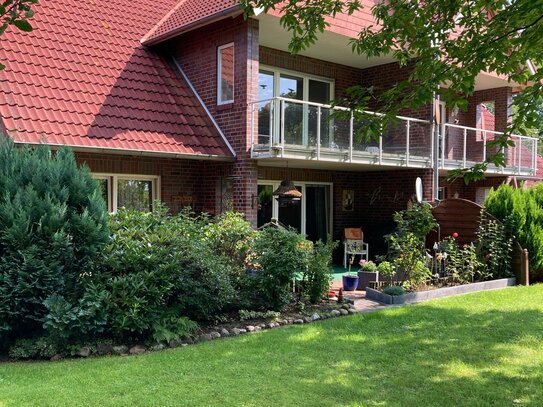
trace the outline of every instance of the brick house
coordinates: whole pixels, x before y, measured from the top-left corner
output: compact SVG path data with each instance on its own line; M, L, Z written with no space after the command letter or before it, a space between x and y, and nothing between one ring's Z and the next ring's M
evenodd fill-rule
M405 207L414 194L416 177L423 179L425 200L433 201L433 167L432 106L406 112L386 133L364 143L353 137L353 129L364 124L350 119L330 119L329 101L346 95L347 87L359 84L383 91L408 74L410 67L401 67L389 59L366 59L352 54L347 40L372 20L368 11L333 19L317 45L296 56L287 53L289 34L280 27L278 14L264 14L244 20L241 7L231 0L153 0L76 2L68 0L50 0L36 7L33 32L25 34L11 30L1 37L0 60L8 66L1 73L0 113L2 130L20 144L71 145L80 163L86 163L100 181L111 212L122 206L147 210L158 197L175 212L186 206L215 214L230 209L243 212L255 226L276 218L317 240L329 233L341 240L343 228L362 226L375 254L382 250L382 235L392 229L392 213ZM515 177L537 178L537 141L523 137L507 154L506 168L489 168L486 180L466 186L459 182L447 185L444 180L447 170L465 167L482 160L487 152L486 142L508 125L511 96L521 87L490 73L481 72L467 112L453 111L440 104L438 164L441 197L459 196L474 200L483 199L487 189ZM285 178L293 181L303 194L299 205L280 206L271 194Z

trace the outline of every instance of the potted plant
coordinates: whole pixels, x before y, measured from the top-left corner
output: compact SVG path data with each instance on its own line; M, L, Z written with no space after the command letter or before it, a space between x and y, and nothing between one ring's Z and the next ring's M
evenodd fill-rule
M357 290L366 290L366 287L368 287L370 282L378 281L378 269L376 264L372 261L360 260L360 270L358 273L359 281Z
M359 282L359 278L357 274L351 274L351 267L354 261L354 255L349 256L349 273L345 275L342 277L343 285L343 289L346 291L353 291L357 289Z

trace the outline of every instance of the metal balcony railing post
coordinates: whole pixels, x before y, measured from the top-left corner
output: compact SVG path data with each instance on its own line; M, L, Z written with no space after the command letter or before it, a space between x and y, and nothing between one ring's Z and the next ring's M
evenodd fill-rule
M349 162L352 162L353 153L353 149L354 125L354 118L353 113L351 113L350 124L350 128L349 147Z
M383 139L381 134L379 137L379 153L378 158L380 166L382 164L383 156Z
M522 169L522 139L519 138L520 144L520 148L518 149L519 153L518 166L518 172L520 173Z
M410 122L408 119L406 122L406 166L409 166L410 154Z
M487 147L487 134L486 130L483 130L483 162L487 160L486 159L487 151L486 153Z
M463 168L466 168L467 154L467 129L464 129L463 132Z
M321 114L322 114L321 110L321 106L318 107L317 118L317 147L316 145L317 151L317 159L320 159L321 147Z
M284 153L285 139L285 103L282 99L280 102L280 144L282 148L281 149L281 155L285 154Z

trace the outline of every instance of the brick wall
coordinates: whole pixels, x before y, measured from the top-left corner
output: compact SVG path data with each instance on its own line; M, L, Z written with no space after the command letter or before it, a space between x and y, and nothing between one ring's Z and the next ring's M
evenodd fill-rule
M333 183L333 240L342 240L344 227L362 227L365 234L365 239L370 245L370 256L386 253L386 248L383 235L391 232L395 226L392 217L394 212L405 209L409 200L414 199L415 189L415 179L421 176L423 183L425 200L431 200L432 190L432 172L428 170L403 170L358 172L336 171L326 171L303 169L259 167L259 179L268 180L276 180L289 179L300 182L328 182ZM343 211L342 204L342 194L345 189L354 191L354 211ZM341 247L336 255L336 261L340 261L341 253Z
M462 178L454 181L455 182L448 182L444 179L440 180L440 185L445 187L445 199L454 198L457 193L459 198L467 199L476 202L477 188L485 188L492 187L495 189L504 183L508 183L509 177L491 177L475 182L470 182L467 186Z
M256 211L252 199L257 187L257 164L250 159L250 123L247 105L249 101L256 99L258 91L258 21L252 19L245 21L242 16L224 20L175 38L164 45L168 52L172 52L219 126L232 145L237 155L237 159L231 170L230 178L233 184L233 206L235 210L244 213L249 221L256 222ZM231 42L234 42L234 60L235 70L234 103L217 106L217 47Z
M143 175L160 176L160 183L161 187L160 198L170 209L174 214L186 206L191 206L197 211L203 211L212 213L217 210L217 187L223 177L230 173L232 164L206 161L176 159L172 158L160 158L122 155L87 153L76 153L77 162L87 164L92 172L97 173Z

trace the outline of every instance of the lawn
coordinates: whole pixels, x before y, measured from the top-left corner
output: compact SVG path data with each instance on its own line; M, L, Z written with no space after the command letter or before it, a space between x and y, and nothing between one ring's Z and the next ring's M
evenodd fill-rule
M461 406L543 405L543 285L474 294L326 321L305 326L295 326L134 357L115 357L40 363L13 363L0 365L0 406L34 405L38 406L97 406L101 405L138 406Z

